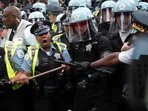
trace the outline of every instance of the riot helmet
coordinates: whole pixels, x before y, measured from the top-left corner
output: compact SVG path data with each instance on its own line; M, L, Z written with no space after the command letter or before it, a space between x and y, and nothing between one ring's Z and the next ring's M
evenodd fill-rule
M90 9L92 9L92 5L91 0L84 0L86 4L86 8L87 7Z
M69 23L69 41L72 42L76 42L87 41L92 39L91 34L92 36L91 32L93 31L97 32L97 30L95 26L94 27L94 23L93 21L95 20L93 15L90 9L86 7L80 7L76 9L72 12L72 13Z
M77 9L79 7L86 7L86 5L85 0L70 0L68 6L66 13L67 17L68 18L66 18L68 22L71 16L71 12L72 14L73 10Z
M48 0L48 5L53 4L58 4L59 6L59 0Z
M35 12L30 13L28 18L28 22L29 21L34 24L35 23L41 20L45 20L45 18L43 14L39 11L35 11Z
M38 2L34 4L33 4L32 8L42 9L41 10L41 12L44 14L46 14L46 5L43 3Z
M109 22L111 21L111 17L113 16L113 9L115 5L115 2L111 0L110 1L106 1L102 3L101 8L100 22L100 23Z
M131 16L132 12L134 12L136 9L136 5L134 1L124 0L119 0L118 3L117 1L113 10L114 12L115 24L117 24L117 28L118 26L120 32L129 32L127 31L131 30L131 20L132 20Z
M84 0L70 0L68 6L68 13L71 14L73 10L74 10L79 7L86 7L86 4Z

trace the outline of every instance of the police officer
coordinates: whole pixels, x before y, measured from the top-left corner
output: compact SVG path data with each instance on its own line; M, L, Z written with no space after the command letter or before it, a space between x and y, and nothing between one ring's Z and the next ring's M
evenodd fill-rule
M68 28L68 20L66 23L65 17L66 19L66 14L64 13L60 14L59 14L56 19L56 23L58 24L58 34L52 37L52 41L55 42L61 42L65 44L68 50L69 50L69 46L68 33L69 33Z
M38 44L34 47L29 47L28 50L27 54L25 56L24 63L23 61L22 67L24 71L24 74L29 75L33 75L47 71L57 67L61 66L61 64L55 63L54 60L59 59L59 60L63 60L68 62L71 61L70 55L65 47L66 46L61 43L55 44L51 42L51 35L49 31L51 30L51 25L49 21L44 20L36 23L31 27L31 33L35 35L37 40L39 44ZM50 111L48 110L55 111L65 111L67 107L65 107L66 104L64 100L66 100L67 97L65 96L63 91L65 83L64 75L65 74L60 72L62 71L57 71L47 75L43 76L36 80L37 85L38 83L39 91L38 89L39 93L35 96L35 110L37 111L41 111L43 107L45 111ZM21 82L25 83L28 82L28 79L24 77L23 79L20 79L20 83Z
M115 25L110 27L115 29L110 31L111 32L109 36L110 36L110 38L113 50L116 52L120 52L123 44L127 42L129 42L131 45L135 38L134 33L135 35L135 33L132 28L131 19L132 21L132 11L133 13L136 9L136 5L135 2L131 1L125 1L121 0L117 2L116 2L113 10L114 14L114 18L111 19L115 22L112 23L111 21L111 25L113 24ZM124 86L125 83L126 85L126 74L127 74L126 70L128 67L128 65L126 64L121 63L116 66L116 71L113 76L113 78L110 85L112 86L109 86L113 89L111 90L112 96L112 106L113 110L120 110L122 111L127 110L127 103L124 99L122 95L122 91Z
M99 15L100 19L99 17L100 23L99 21L98 28L99 32L100 32L104 35L108 37L110 32L109 31L111 19L113 15L113 9L115 5L115 2L111 0L109 1L105 1L101 4L100 17Z
M7 28L9 28L7 35L6 40L11 41L18 41L22 42L22 47L24 47L25 49L26 45L24 42L24 37L25 39L23 32L24 34L24 31L27 25L31 24L31 23L25 20L21 19L21 15L20 11L17 7L13 6L8 6L10 7L6 7L4 10L3 14L3 18L2 20L4 24Z
M28 102L24 102L29 99L26 100L26 96L30 96L31 98L31 95L29 95L31 91L29 88L29 92L26 93L25 91L28 90L28 85L22 85L16 84L16 82L18 79L18 72L22 72L21 65L23 61L24 55L24 53L21 47L20 49L19 46L20 44L16 42L16 43L11 42L9 41L5 42L5 46L3 50L3 48L1 48L1 72L1 78L0 83L1 93L0 95L3 101L2 102L1 106L3 109L1 110L12 111L22 111L27 110L28 106L31 105L30 102L32 103L31 99L30 97ZM30 106L30 107L32 111L32 106Z
M55 35L56 34L58 30L58 26L55 24L56 20L56 17L63 11L63 7L62 7L57 4L49 4L47 7L47 12L49 15L49 19L52 24L52 29L54 33L55 31Z
M24 55L24 50L22 49L19 41L14 41L16 42L10 41L6 41L5 44L4 48L5 52L5 58L7 73L8 80L9 80L13 83L12 88L8 89L8 91L6 91L6 93L8 97L6 100L6 101L10 102L6 104L10 104L11 103L10 107L8 107L8 110L12 110L12 109L17 111L18 110L22 111L29 110L29 109L33 110L32 104L33 100L32 102L32 85L31 83L27 85L19 84L18 85L16 81L20 78L18 77L22 77L24 75L21 72L23 71L21 67L22 61L23 63ZM26 98L29 97L31 98ZM27 101L29 102L24 102Z
M108 93L107 82L107 78L109 78L109 74L105 74L107 76L105 77L100 75L104 75L104 73L98 71L90 68L89 66L90 62L100 59L111 53L112 51L111 47L110 42L105 36L99 35L95 26L92 12L88 8L84 7L80 7L76 9L72 12L72 13L69 25L69 34L70 48L70 52L73 62L75 62L79 65L75 73L76 88L74 98L74 102L73 111L86 111L90 110L103 111L110 111L110 105L111 105L110 101L110 97ZM106 67L107 69L111 71L112 68Z
M136 70L136 67L133 71L133 67L135 67L137 66L137 62L139 61L139 65L146 64L145 61L140 61L143 59L140 59L140 55L147 55L147 49L141 47L147 47L147 29L148 23L146 19L148 15L148 13L143 11L136 11L132 13L133 21L133 28L137 30L137 33L135 34L136 38L136 40L133 47L130 49L126 51L120 52L116 52L109 55L104 58L92 63L91 66L92 68L96 68L97 67L111 65L115 64L119 64L119 62L124 62L122 63L130 64L132 68L130 69L132 70L127 70L130 72L128 77L133 77L131 78L130 79L130 85L134 86L133 89L137 88L135 89L137 90L132 90L132 95L126 95L128 98L128 102L131 102L130 105L132 104L132 110L137 111L141 109L146 111L145 106L143 103L146 103L142 100L141 102L141 99L144 99L139 97L146 97L138 92L142 91L141 90L139 86L141 86L139 83L139 81L141 81L141 77L136 75L139 74L143 74L138 71L140 67L137 67L138 70ZM142 80L143 82L141 83L145 84L145 80ZM129 89L131 89L130 87L128 90L129 93ZM131 71L133 72L135 73L131 73ZM143 75L140 76L144 77ZM136 83L136 88L135 86Z

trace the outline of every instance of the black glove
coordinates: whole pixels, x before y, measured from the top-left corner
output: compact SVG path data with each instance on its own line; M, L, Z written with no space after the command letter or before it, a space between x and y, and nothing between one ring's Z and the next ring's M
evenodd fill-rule
M1 79L0 82L0 88L2 89L6 88L11 85L10 81L9 81L6 79Z
M77 84L77 88L83 90L81 89L86 89L89 83L90 83L89 80L90 79L84 79L84 80L80 82Z
M82 61L84 62L75 62L78 66L77 70L80 70L91 69L90 65L91 63L87 61Z

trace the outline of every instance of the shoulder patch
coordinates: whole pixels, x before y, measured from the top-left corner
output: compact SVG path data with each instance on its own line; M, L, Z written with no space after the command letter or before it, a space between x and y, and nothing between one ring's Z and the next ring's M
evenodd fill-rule
M29 54L26 54L24 59L27 60L29 60Z
M20 58L23 58L24 56L24 52L22 50L18 50L17 52L17 56Z

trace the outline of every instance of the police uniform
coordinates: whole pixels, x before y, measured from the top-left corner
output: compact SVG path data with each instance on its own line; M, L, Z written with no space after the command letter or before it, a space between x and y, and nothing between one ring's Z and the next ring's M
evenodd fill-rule
M128 96L131 98L129 99L131 106L131 107L133 111L137 111L141 110L143 111L147 111L147 103L148 105L147 99L148 95L147 97L147 70L147 55L148 55L147 50L148 34L147 32L148 22L146 18L148 17L148 12L144 11L141 11L139 10L132 13L133 19L133 28L137 30L137 34L135 34L136 38L135 43L134 41L134 46L135 50L133 51L132 62L130 69L128 70L130 77L129 79L132 87L129 89L132 89L130 93L132 94ZM144 92L146 93L143 93Z
M47 10L49 14L52 14L56 16L61 12L63 11L63 7L62 7L57 4L50 4L47 6ZM54 32L57 33L58 29L58 26L54 23L52 23L52 27L51 27Z
M27 96L29 96L31 97L30 92L31 94L31 91L29 87L29 85L16 84L10 85L7 86L7 83L6 86L6 87L2 95L4 99L3 100L4 106L3 104L4 109L2 110L13 111L21 111L28 110L28 104L30 107L32 111L32 109L29 102L33 103L32 102L30 97L29 99L30 100L28 100ZM17 45L19 44L12 42L9 41L5 42L5 48L4 46L5 56L5 62L7 73L5 76L5 78L9 80L13 78L17 73L22 71L21 66L22 63L24 58L24 52L21 47L20 49ZM28 103L25 101L29 101ZM28 91L27 93L25 92Z
M6 37L6 40L8 40L8 41L19 41L22 42L22 45L24 48L26 48L26 44L25 44L25 36L24 36L24 31L25 30L27 25L30 25L31 23L25 20L22 19L20 22L19 26L17 28L15 31L11 29L8 29L7 37ZM12 38L10 38L11 35L13 35ZM22 33L23 32L23 34ZM11 39L13 39L11 40ZM13 34L12 34L13 33Z
M22 66L23 70L30 73L35 74L41 73L55 68L61 66L61 64L55 63L54 60L59 59L59 60L63 60L67 62L71 61L70 55L69 54L66 48L62 44L62 43L58 45L53 43L51 43L49 52L45 51L38 43L36 46L37 47L29 47L23 63ZM60 76L60 71L57 71L52 73L36 79L36 82L39 87L39 91L40 93L36 95L35 103L36 105L35 107L37 111L40 110L42 110L43 107L45 111L54 110L54 111L65 110L63 109L62 109L64 102L62 103L64 97L62 93L63 89L63 86L65 82L64 77L62 74ZM48 21L41 21L34 24L31 29L31 33L32 33L37 36L37 35L47 33L49 30L50 24ZM34 49L34 53L32 52ZM39 28L42 27L43 25L43 28ZM49 27L45 27L48 26L49 26ZM62 49L59 49L60 48Z
M115 103L116 104L114 108L116 108L113 110L123 110L123 111L128 109L127 102L128 101L122 101L124 100L122 95L122 91L125 83L126 85L127 81L127 78L128 74L127 70L129 67L129 65L124 63L131 63L132 53L132 49L130 50L125 52L121 52L121 54L119 54L119 60L123 63L118 64L116 73L114 74L114 78L112 82L114 87L114 89L112 90L114 94L113 96L113 100ZM112 46L115 52L120 52L121 50L121 48L124 42L129 42L130 44L134 44L135 39L138 37L137 33L131 33L131 31L129 32L127 37L124 37L124 40L120 38L123 38L118 34L120 33L117 33L110 36L112 36L111 39ZM132 16L135 22L135 23L139 23L141 24L141 22L144 23L141 21L146 21L146 20L139 18L139 17L144 16L144 14L142 15L141 13L141 15L136 12L132 14L136 14ZM137 15L138 17L138 22L137 21ZM125 57L125 54L129 54L127 55ZM121 102L116 102L119 101ZM120 108L123 107L122 109ZM118 89L118 93L117 91ZM117 100L115 101L114 100Z
M131 64L132 60L132 56L134 49L135 48L132 48L126 51L121 52L119 55L119 57L118 57L120 62L127 64Z
M91 110L92 107L96 107L98 110L103 111L108 111L110 108L110 101L107 87L106 83L106 79L105 81L102 80L106 78L104 78L100 77L100 74L104 74L96 71L96 70L89 69L88 67L88 69L76 72L77 74L76 79L76 83L78 84L87 78L88 74L93 75L97 74L98 75L95 79L95 80L89 83L88 84L86 89L84 91L83 88L78 88L75 93L74 103L74 107L73 111L84 111ZM91 37L94 39L87 42L73 43L70 44L70 53L73 61L77 62L81 62L85 61L92 62L96 60L100 59L109 54L112 52L112 49L110 45L110 41L104 36L100 35L95 36ZM108 76L107 79L109 76L108 74ZM94 33L93 35L95 35ZM100 78L102 79L99 79Z

